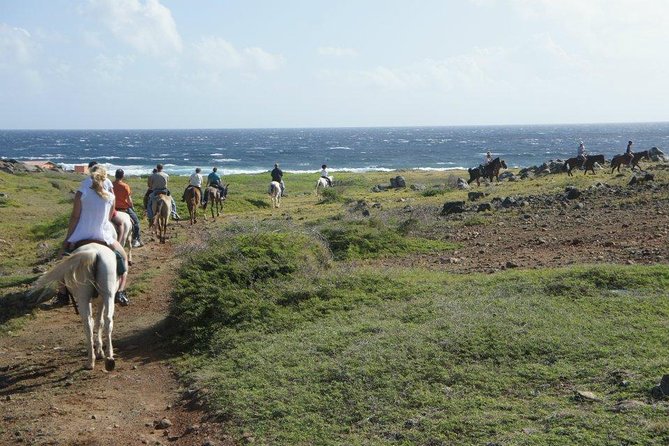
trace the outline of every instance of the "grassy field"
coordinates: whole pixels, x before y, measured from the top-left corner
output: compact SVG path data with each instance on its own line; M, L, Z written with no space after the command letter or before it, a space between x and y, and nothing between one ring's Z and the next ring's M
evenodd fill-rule
M249 432L263 444L665 444L669 439L666 405L641 403L629 412L616 412L616 402L630 399L644 401L667 365L664 349L669 318L669 267L576 267L558 270L508 272L494 275L452 275L415 269L374 270L328 261L321 240L299 233L254 231L244 235L223 236L222 242L189 261L174 292L179 330L176 336L187 355L178 362L187 380L200 389L200 394L239 435ZM579 401L575 391L594 391L598 401Z
M182 377L237 438L261 444L335 445L566 444L669 444L668 403L651 399L649 391L667 369L666 351L669 307L669 266L576 265L559 269L515 270L488 275L435 272L398 261L413 256L449 256L460 247L450 239L452 230L498 224L501 217L484 212L451 219L438 218L444 201L467 200L467 192L453 188L459 173L409 171L394 173L335 173L337 187L320 197L314 194L316 175L286 175L288 197L280 209L271 209L267 195L268 174L227 176L230 187L223 218L209 227L214 234L193 243L181 235L172 240L185 260L173 293L174 343L184 353L176 362ZM9 196L0 202L0 306L16 301L35 276L32 269L54 258L63 236L73 193L82 177L69 174L12 175L0 173L0 191ZM598 182L623 186L630 178L599 172L596 176L553 176L477 187L491 198L561 193L568 184L585 189ZM0 319L0 334L19 328L23 308L6 311ZM414 188L372 192L371 188L401 173ZM141 203L146 178L130 178L136 203ZM179 199L187 178L171 178L173 195ZM153 275L149 270L129 286L140 292ZM668 182L666 171L657 171L657 182ZM185 205L178 200L179 214L186 216ZM577 392L592 392L595 399L579 396ZM519 218L513 211L503 218Z

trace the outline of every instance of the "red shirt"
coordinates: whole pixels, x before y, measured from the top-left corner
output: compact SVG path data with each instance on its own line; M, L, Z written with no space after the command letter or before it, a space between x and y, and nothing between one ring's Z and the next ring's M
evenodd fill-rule
M130 185L119 180L113 182L113 189L115 197L115 208L120 209L127 209L132 207L132 202L130 197L131 193Z

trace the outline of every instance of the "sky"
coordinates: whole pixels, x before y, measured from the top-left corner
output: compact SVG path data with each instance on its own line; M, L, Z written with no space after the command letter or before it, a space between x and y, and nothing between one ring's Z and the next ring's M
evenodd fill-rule
M0 129L225 128L413 126L627 122L668 121L669 87L669 0L236 0L0 0Z

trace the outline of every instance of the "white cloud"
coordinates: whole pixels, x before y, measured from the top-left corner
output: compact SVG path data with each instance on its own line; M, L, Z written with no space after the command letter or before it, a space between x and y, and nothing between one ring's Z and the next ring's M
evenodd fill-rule
M280 69L285 63L285 59L282 55L269 53L261 48L253 47L238 49L231 43L222 38L214 37L203 37L198 43L194 44L194 54L197 61L206 68L213 71L214 74L232 70L255 71L274 71Z
M492 47L488 48L477 48L468 53L441 59L426 59L404 66L391 67L387 66L379 66L372 69L351 71L329 71L321 73L321 78L334 83L343 82L353 85L391 90L406 89L420 89L446 91L471 91L497 89L521 88L529 83L553 82L572 78L589 76L591 71L588 63L575 56L571 55L561 47L547 34L538 34L524 44L513 48Z
M355 49L351 48L333 47L319 47L317 50L319 55L327 56L342 57L354 57L358 55L358 53Z
M102 22L115 37L134 48L141 53L156 56L168 56L182 51L183 44L170 10L157 0L89 0L89 10Z
M26 29L15 27L0 23L0 64L9 66L16 65L26 65L32 62L37 49L37 45L32 38L31 34Z
M569 40L572 47L580 49L590 57L625 59L654 58L664 53L664 49L669 42L669 29L666 25L666 19L668 4L666 0L469 0L483 8L499 3L512 8L519 16L536 25L550 27L554 36L560 35L560 40Z
M126 66L134 61L134 58L130 56L124 56L120 55L114 56L108 56L100 53L95 60L95 64L93 68L93 72L97 79L103 82L111 83L121 81L122 79L122 74Z

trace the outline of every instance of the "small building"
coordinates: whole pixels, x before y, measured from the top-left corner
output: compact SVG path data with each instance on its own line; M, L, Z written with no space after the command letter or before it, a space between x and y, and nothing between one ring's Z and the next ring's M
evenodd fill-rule
M76 173L87 174L88 172L88 166L86 165L74 165L74 172Z

